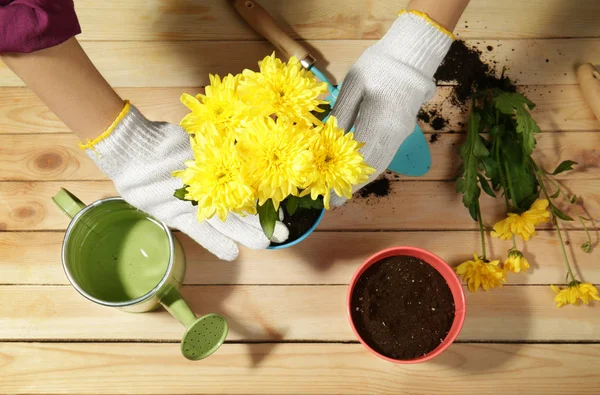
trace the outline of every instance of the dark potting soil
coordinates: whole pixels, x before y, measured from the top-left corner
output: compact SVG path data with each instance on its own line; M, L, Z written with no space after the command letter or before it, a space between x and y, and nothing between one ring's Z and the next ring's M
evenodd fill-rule
M284 216L283 222L289 230L289 236L285 243L279 243L271 242L271 246L276 246L292 242L298 239L303 235L314 225L321 213L321 210L317 209L309 209L298 207L293 216L290 216L284 206L281 206Z
M390 184L390 180L385 177L381 177L362 188L358 193L359 197L363 198L367 198L371 196L380 197L384 197L388 195L391 191Z
M456 84L453 89L453 93L450 98L451 102L459 107L465 105L475 92L491 88L501 88L508 91L515 91L516 87L512 81L507 77L497 78L495 68L489 64L482 61L481 56L482 52L474 47L468 47L464 41L458 40L453 42L446 56L434 76L436 83L445 82L455 82Z
M438 141L440 135L438 134L440 133L433 133L430 137L429 141L431 142L429 143L434 143Z
M408 256L394 256L382 260L369 267L361 276L357 282L351 298L351 311L352 319L357 330L366 343L376 351L390 358L401 360L413 359L424 355L435 349L446 337L454 321L455 308L451 291L441 274L428 264L416 258Z

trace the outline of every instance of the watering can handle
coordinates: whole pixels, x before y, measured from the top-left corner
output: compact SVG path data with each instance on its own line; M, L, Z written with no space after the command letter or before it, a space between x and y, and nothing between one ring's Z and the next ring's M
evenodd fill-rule
M306 69L310 68L315 61L307 49L283 31L279 25L271 15L261 6L255 0L234 0L234 7L243 19L255 30L275 46L277 50L281 51L288 57L295 56L302 64Z
M67 190L62 187L59 191L52 199L57 206L67 215L71 218L74 218L77 213L87 206L82 202L75 196Z

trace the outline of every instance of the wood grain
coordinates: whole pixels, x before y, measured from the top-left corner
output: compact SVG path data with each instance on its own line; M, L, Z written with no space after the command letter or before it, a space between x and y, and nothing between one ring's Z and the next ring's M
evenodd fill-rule
M593 131L600 130L600 124L586 103L577 85L562 85L558 87L549 85L525 86L521 89L537 104L533 114L543 132L550 131ZM17 87L0 87L0 134L23 134L68 133L69 131L29 89ZM178 123L188 110L180 103L179 98L182 92L193 94L201 92L202 88L173 87L175 88L118 88L117 92L124 98L130 99L149 119ZM468 116L453 105L447 100L451 87L439 87L430 103L432 108L438 108L449 122L448 127L440 131L435 131L427 124L419 123L425 133L457 131L463 130Z
M246 40L259 38L237 15L229 2L218 0L206 0L201 3L192 0L158 1L131 0L126 2L112 0L101 2L90 0L77 0L76 5L83 31L81 38L85 40L193 40ZM546 0L542 3L531 1L508 0L501 2L490 0L479 0L469 4L455 31L460 38L493 38L600 37L600 31L594 18L600 11L598 3L592 0L572 0L567 4L559 0ZM333 0L324 3L316 0L295 1L260 0L261 4L278 20L288 25L285 30L296 38L315 39L356 39L381 38L396 17L397 11L408 4L408 0L381 0L376 2L361 0Z
M236 394L259 393L264 394L383 393L400 395L437 393L458 395L471 394L523 393L544 395L573 394L596 394L600 384L597 367L600 362L600 345L522 344L455 344L432 362L414 365L395 365L372 356L359 344L227 344L211 357L201 362L190 362L180 356L178 344L113 344L79 343L72 344L0 343L0 392L15 394L79 394L92 390L96 394L194 394L203 393Z
M204 86L207 82L209 73L223 74L240 72L245 68L256 69L258 61L273 51L273 47L265 42L214 41L181 41L177 42L163 41L157 42L147 41L141 42L123 41L107 42L99 41L81 43L88 55L112 86L119 87L153 87ZM518 80L520 85L555 85L576 84L575 67L584 62L593 62L600 57L600 38L584 39L518 40L475 40L467 42L483 51L483 59L490 62L496 61L499 74L503 66L509 68L509 75ZM341 80L355 61L367 47L373 44L374 40L310 40L305 43L319 60L320 69L324 69L337 81ZM23 86L22 82L5 66L0 63L0 86ZM488 52L487 47L493 48Z
M184 286L182 293L189 305L197 314L218 313L226 316L230 324L229 341L271 341L292 340L315 341L350 341L355 339L346 318L346 300L347 286L239 286ZM184 327L165 311L142 314L130 314L95 304L85 299L69 286L0 286L0 299L6 301L0 305L0 340L128 340L179 341L184 333ZM467 341L600 341L600 305L557 309L554 300L555 293L547 286L512 286L488 292L467 293L468 315L458 339Z
M0 181L73 180L107 180L107 178L77 145L78 139L72 134L44 134L37 137L26 135L0 135ZM552 171L558 164L567 159L573 160L580 164L580 171L563 173L556 178L569 179L600 179L600 131L594 132L544 133L538 136L535 157L540 165ZM430 170L426 175L413 179L418 180L454 180L460 164L459 149L464 139L464 134L445 134L439 136L436 141L429 144L433 162Z
M400 245L412 245L434 252L453 266L469 258L474 251L480 251L479 233L474 231L466 232L443 231L432 232L316 232L295 248L273 251L254 251L242 247L240 257L235 262L223 263L184 234L175 233L185 249L187 263L186 284L304 284L347 284L358 268L369 256L382 249ZM60 254L64 234L60 232L2 232L0 236L0 274L0 284L68 284L62 268ZM526 245L525 253L533 267L528 274L513 274L508 276L508 284L555 284L564 282L565 270L555 233L550 231L542 231ZM567 233L571 244L568 248L569 255L576 265L580 277L589 282L600 284L600 267L597 263L597 254L586 254L578 247L587 240L584 231L571 231ZM488 237L488 249L490 256L503 260L511 243ZM598 231L591 233L597 247Z
M328 212L318 229L322 230L446 230L477 229L476 225L462 205L461 198L455 191L455 183L448 181L405 181L391 180L390 195L385 197L364 199L356 198L349 201L342 207ZM0 182L0 230L65 230L70 220L52 203L51 197L62 187L71 191L85 203L90 203L96 200L117 195L111 181L100 181L16 182ZM585 201L586 217L600 218L600 180L570 180L561 182L567 190L575 191ZM482 210L486 221L492 224L505 216L505 208L501 199L492 199L486 195L481 198ZM576 222L565 224L567 228L582 229L581 224ZM573 211L577 213L581 211L578 205Z

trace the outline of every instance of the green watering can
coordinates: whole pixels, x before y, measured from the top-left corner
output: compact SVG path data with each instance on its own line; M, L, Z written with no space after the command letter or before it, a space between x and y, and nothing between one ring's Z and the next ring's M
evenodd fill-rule
M217 314L210 314L197 318L178 291L185 276L186 264L183 249L166 225L131 206L120 198L103 199L86 206L77 198L65 189L61 189L52 200L72 219L66 231L62 248L62 264L68 280L81 295L100 305L117 308L129 312L144 312L152 310L161 305L187 328L181 343L181 352L189 360L200 360L211 355L223 344L228 332L228 324L224 317Z

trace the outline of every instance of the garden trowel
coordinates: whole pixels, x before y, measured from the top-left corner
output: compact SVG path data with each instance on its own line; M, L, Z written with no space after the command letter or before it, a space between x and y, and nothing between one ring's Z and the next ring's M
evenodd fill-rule
M304 68L310 71L319 79L328 84L328 95L325 99L333 106L337 99L341 83L337 86L333 85L324 74L315 66L316 60L305 47L290 37L266 11L255 0L234 0L234 5L237 11L250 26L275 46L277 50L289 57L295 56L300 62ZM387 169L394 172L410 176L421 176L427 173L431 165L431 157L428 145L424 135L419 126L415 123L415 129L404 141Z

